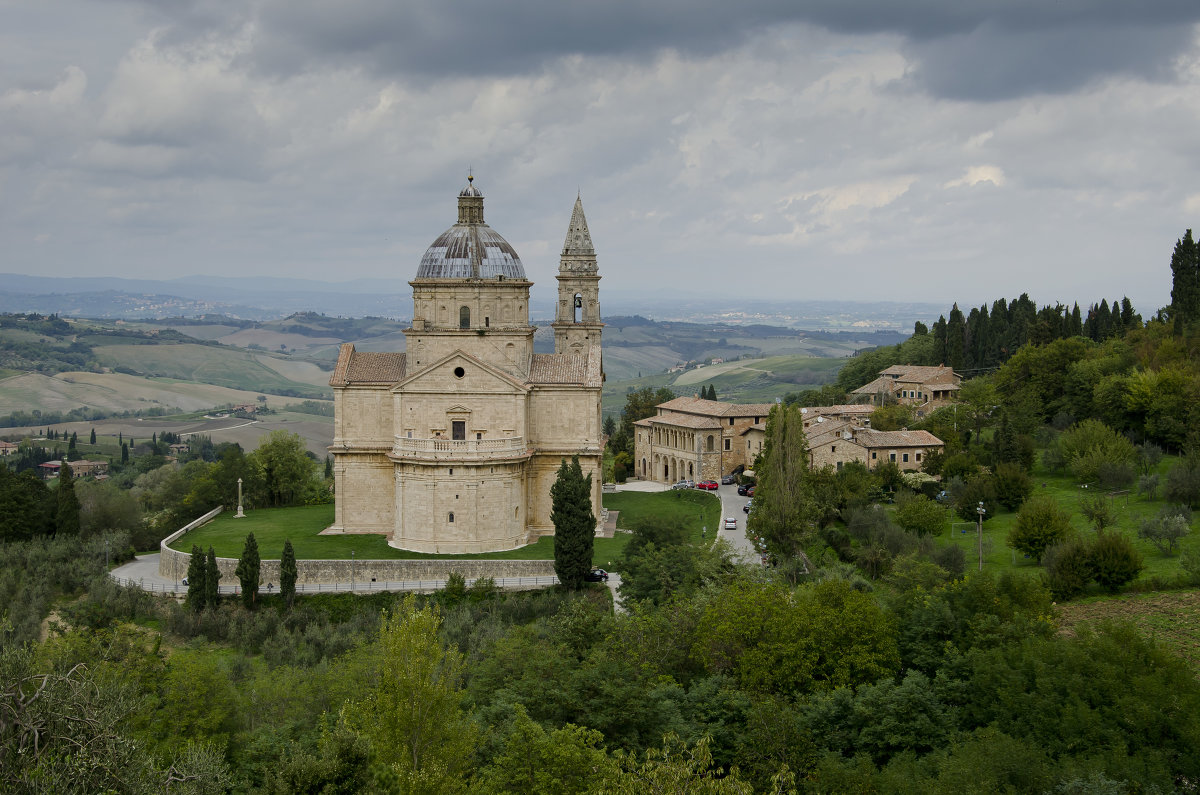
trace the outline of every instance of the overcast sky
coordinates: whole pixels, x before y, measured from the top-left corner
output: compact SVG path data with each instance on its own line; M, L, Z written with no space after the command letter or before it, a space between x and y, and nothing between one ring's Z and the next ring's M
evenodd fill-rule
M1195 0L692 0L509 0L0 0L0 271L57 276L293 275L313 279L411 278L428 243L455 220L455 198L470 168L486 198L486 220L516 247L532 280L551 285L577 190L581 191L606 288L660 292L672 286L733 297L957 301L969 306L1027 291L1040 303L1130 296L1144 313L1169 302L1171 248L1185 228L1200 225L1200 3Z

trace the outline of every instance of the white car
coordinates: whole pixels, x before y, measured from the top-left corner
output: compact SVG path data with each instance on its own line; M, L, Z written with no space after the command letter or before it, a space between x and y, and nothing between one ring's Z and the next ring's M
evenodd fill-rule
M725 517L723 526L725 530L737 530L737 521L735 517Z

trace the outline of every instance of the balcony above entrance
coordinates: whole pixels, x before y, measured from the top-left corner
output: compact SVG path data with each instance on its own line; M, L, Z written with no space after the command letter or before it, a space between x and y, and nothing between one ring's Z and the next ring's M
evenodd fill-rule
M526 446L523 436L481 439L454 440L439 438L412 438L396 436L390 457L398 459L451 463L455 461L468 462L520 458L526 456Z

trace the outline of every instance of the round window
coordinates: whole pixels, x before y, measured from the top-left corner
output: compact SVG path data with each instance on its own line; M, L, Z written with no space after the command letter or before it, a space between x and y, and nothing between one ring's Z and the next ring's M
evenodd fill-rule
M455 377L460 378L464 377L465 373L465 369L461 367L457 367L453 370Z

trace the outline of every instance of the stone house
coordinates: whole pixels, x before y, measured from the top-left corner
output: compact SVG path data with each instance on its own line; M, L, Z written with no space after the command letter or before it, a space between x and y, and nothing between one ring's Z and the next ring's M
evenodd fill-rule
M654 416L635 422L635 472L640 479L671 483L682 479L715 480L739 467L749 467L755 458L743 444L742 434L747 428L764 422L774 404L737 404L691 397L680 397L658 405Z
M530 281L514 248L483 221L483 196L471 179L458 196L458 221L428 247L413 280L413 317L404 352L358 352L352 343L343 345L330 382L335 396L333 467L335 482L335 522L324 532L383 533L392 547L431 553L487 552L520 547L552 532L550 490L562 461L578 454L584 472L592 476L592 511L601 518L601 389L603 380L597 262L581 202L577 197L560 259L553 354L533 353L534 328L529 322Z
M916 407L917 416L922 416L936 409L954 402L957 398L962 378L948 366L924 366L894 365L879 372L879 377L850 393L867 401L874 406L882 405L884 401L894 401Z

